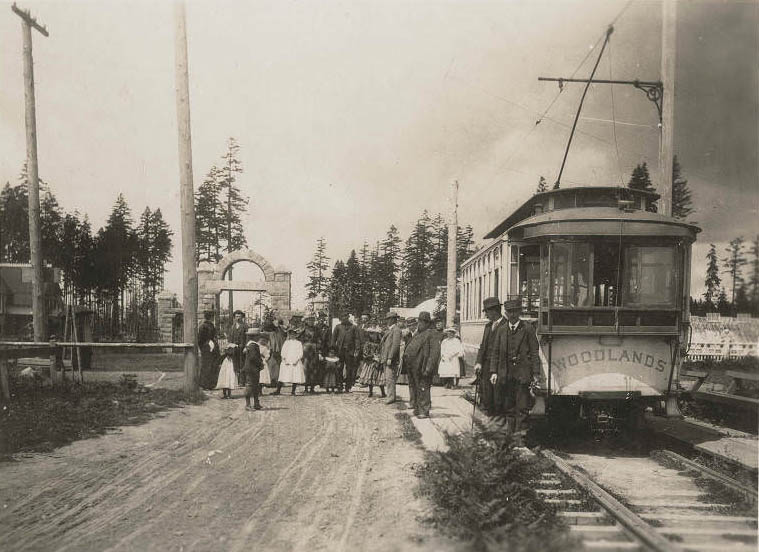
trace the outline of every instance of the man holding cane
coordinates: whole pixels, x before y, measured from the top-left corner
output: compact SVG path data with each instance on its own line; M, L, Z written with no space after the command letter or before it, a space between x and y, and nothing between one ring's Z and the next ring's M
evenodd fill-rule
M388 312L385 317L386 320L389 325L382 338L380 345L380 361L382 366L384 366L385 379L388 396L386 400L386 404L393 404L396 400L396 375L400 357L401 331L397 323L398 319L398 314L393 312Z

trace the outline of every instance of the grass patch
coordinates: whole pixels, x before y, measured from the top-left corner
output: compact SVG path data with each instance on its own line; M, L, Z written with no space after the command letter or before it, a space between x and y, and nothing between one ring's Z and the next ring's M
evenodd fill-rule
M10 402L3 405L0 415L0 460L8 460L12 454L23 452L46 452L79 439L87 438L104 433L108 429L116 426L138 424L149 420L158 412L203 400L199 398L195 400L187 400L182 391L163 389L150 389L137 385L133 378L125 377L120 383L88 382L77 386L68 382L56 387L40 387L31 382L12 380Z
M421 434L414 425L410 415L405 412L398 412L394 415L401 425L402 436L404 439L417 445L422 446Z
M556 508L544 502L537 494L531 482L539 479L542 472L553 471L552 463L544 459L519 453L511 437L499 431L485 430L474 435L467 434L448 436L449 451L428 453L426 463L417 471L420 478L420 493L430 499L435 506L430 520L443 532L469 543L471 550L557 551L577 549L577 541L569 536L566 526L556 515Z

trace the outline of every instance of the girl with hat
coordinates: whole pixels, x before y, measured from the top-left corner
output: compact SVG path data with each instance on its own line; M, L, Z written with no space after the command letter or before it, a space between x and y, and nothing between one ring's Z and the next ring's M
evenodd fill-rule
M234 368L234 358L237 348L237 344L231 343L226 346L225 352L225 356L222 362L217 382L215 389L221 389L223 393L221 399L227 399L231 398L232 389L235 389L238 385L237 377Z
M267 386L271 384L271 379L269 367L269 363L272 357L270 346L270 338L265 334L261 333L254 328L250 328L247 332L248 338L248 343L246 344L246 348L254 341L258 344L260 353L263 363L263 368L259 374L259 395L263 395L263 386Z
M452 383L457 387L461 370L461 363L464 357L464 353L463 344L457 335L456 328L449 327L444 330L444 338L441 343L441 354L438 375L441 380L446 379L445 387L449 389L452 387Z
M379 386L382 398L386 397L384 386L385 385L384 368L379 361L380 343L380 335L377 330L371 328L365 331L366 339L363 344L363 356L360 367L358 381L361 386L368 386L369 390L369 397L373 397L373 386Z

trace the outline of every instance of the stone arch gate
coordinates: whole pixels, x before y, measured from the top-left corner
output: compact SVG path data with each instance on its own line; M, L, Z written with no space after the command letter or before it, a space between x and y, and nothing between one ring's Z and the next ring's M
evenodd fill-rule
M203 263L197 268L198 282L198 320L202 322L204 310L216 310L216 300L221 291L257 291L269 293L272 301L272 306L281 316L287 316L291 309L291 272L281 269L275 270L267 260L253 251L246 249L232 252L215 264ZM164 290L158 297L158 319L161 342L181 342L182 308L176 294ZM260 267L264 274L264 281L233 281L223 280L226 271L237 262L251 262Z
M201 263L197 270L198 279L199 319L202 320L204 310L215 310L217 296L223 291L252 291L269 293L272 303L272 308L280 313L290 312L291 306L291 272L280 269L276 271L267 260L257 253L248 249L244 249L230 253L215 264L207 263ZM251 262L259 267L264 273L264 280L254 281L236 280L224 280L225 275L229 268L239 262Z

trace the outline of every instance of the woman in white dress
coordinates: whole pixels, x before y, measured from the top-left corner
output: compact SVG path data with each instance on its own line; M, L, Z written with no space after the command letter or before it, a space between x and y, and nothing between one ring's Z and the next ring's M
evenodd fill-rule
M222 361L215 389L222 389L222 399L227 399L231 398L232 390L238 386L238 382L234 367L234 358L237 347L235 343L231 343L226 346L224 359Z
M463 344L456 334L455 328L449 327L444 330L445 337L441 343L441 357L438 371L438 375L441 380L446 379L446 388L450 389L453 382L457 387L460 374L460 359L464 358Z
M297 384L304 384L306 380L303 362L303 345L297 338L296 332L292 330L288 332L288 336L282 347L279 381L284 384L290 383L292 386L291 394L295 395Z

